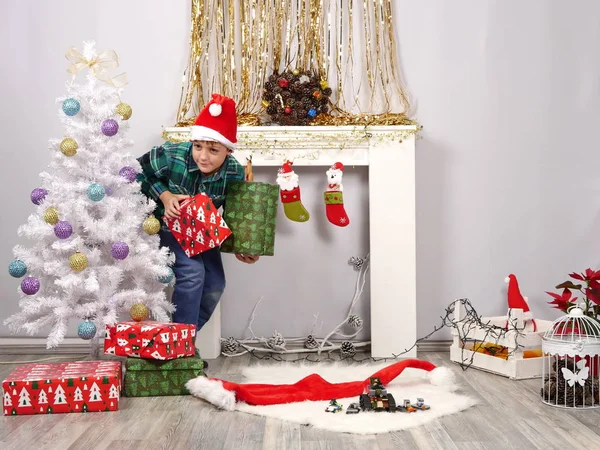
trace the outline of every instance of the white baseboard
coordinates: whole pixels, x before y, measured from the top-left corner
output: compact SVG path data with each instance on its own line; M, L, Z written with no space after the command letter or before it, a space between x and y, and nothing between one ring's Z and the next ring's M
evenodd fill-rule
M90 343L77 337L69 338L65 338L58 348L48 350L46 347L46 338L21 338L17 337L11 338L4 338L0 337L0 354L8 355L21 354L50 354L54 355L69 354L78 354L85 355L90 353ZM103 339L101 339L99 344L103 345Z
M90 343L77 337L69 338L65 338L58 348L50 350L46 349L46 338L25 338L14 337L12 338L0 337L0 355L29 354L51 354L55 355L66 354L79 354L84 355L88 354L90 350ZM417 347L420 352L449 352L452 341L448 340L446 341L425 341L418 343ZM103 345L103 339L101 339L99 344Z

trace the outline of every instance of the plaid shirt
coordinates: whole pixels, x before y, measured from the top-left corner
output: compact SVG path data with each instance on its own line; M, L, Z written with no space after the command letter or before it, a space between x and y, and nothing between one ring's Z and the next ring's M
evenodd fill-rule
M143 172L138 175L137 180L141 182L141 189L144 194L156 201L157 207L153 214L161 221L164 214L164 206L159 198L160 194L167 190L175 194L183 194L193 196L204 191L210 197L217 208L224 206L227 181L234 180L245 180L244 168L233 156L228 155L220 169L214 174L208 177L202 173L193 159L191 152L192 142L172 143L166 142L162 146L154 147L150 151L137 159L141 166ZM167 229L163 223L163 229Z

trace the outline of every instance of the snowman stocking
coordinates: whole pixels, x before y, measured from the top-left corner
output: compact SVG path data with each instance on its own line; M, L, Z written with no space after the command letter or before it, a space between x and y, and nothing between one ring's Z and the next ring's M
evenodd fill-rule
M344 167L342 163L336 161L326 173L328 182L327 190L325 191L324 196L326 211L326 215L329 221L333 224L342 227L347 226L350 222L347 214L344 208L343 195L342 178Z
M309 220L310 216L308 212L302 204L300 195L299 180L298 176L291 167L292 163L286 160L278 173L276 181L280 188L280 196L286 217L293 221L300 222L304 222Z

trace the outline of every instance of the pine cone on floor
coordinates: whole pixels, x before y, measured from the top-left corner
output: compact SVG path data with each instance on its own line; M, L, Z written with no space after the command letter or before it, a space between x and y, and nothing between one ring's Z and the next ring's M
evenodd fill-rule
M356 350L353 343L349 341L343 341L341 345L340 354L342 358L346 358L354 356L356 354Z
M268 347L274 350L285 350L285 340L281 334L280 332L274 331L272 337L268 339L267 344Z
M307 338L304 343L304 347L308 349L314 349L318 347L318 344L313 335L308 335Z
M239 344L236 339L232 337L228 337L228 338L221 341L221 349L222 353L230 355L237 353L237 352L239 348Z

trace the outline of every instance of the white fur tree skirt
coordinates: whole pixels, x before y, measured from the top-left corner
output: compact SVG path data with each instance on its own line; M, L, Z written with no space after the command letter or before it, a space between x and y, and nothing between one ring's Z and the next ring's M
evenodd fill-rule
M424 398L426 404L432 406L429 410L410 413L398 412L394 413L382 412L361 412L357 414L346 414L346 409L352 401L358 403L358 397L337 399L343 406L343 412L333 413L325 411L329 401L310 401L280 405L254 406L241 402L236 403L236 410L261 416L271 417L299 424L309 425L326 430L359 434L372 434L400 430L425 424L441 416L457 413L476 404L476 400L467 396L455 393L456 386L437 386L430 383L427 372L408 368L387 386L388 392L392 394L400 406L405 398L415 402L418 396ZM366 365L362 364L353 365L320 363L303 365L287 364L249 367L244 369L242 383L257 383L280 384L293 383L310 374L316 373L332 383L362 380L391 363L387 362Z

